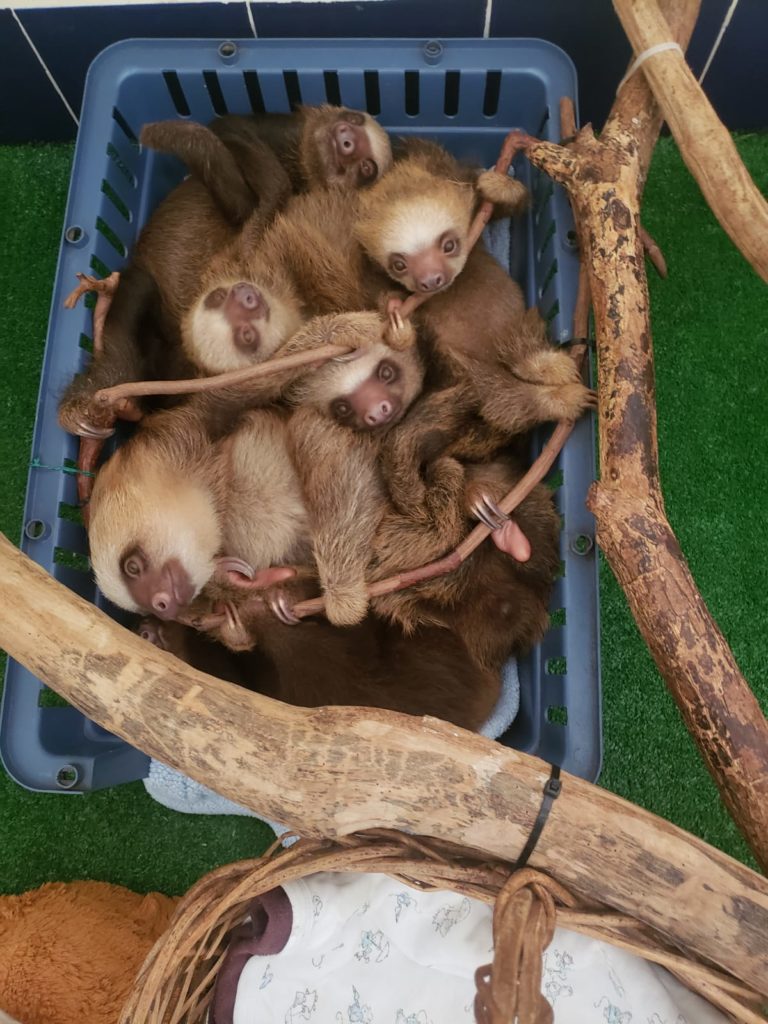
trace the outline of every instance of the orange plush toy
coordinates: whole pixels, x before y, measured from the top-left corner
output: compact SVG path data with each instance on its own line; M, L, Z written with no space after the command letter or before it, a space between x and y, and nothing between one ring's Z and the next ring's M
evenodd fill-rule
M153 892L143 897L122 887L100 882L83 881L70 883L50 883L19 896L0 896L0 1024L96 1024L115 1024L136 975L151 947L167 928L177 900Z

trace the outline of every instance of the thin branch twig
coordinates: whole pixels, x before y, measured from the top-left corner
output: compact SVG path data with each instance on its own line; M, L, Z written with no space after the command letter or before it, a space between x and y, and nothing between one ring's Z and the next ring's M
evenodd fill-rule
M274 358L253 366L220 374L215 376L180 380L128 382L98 391L94 399L101 405L110 406L127 397L200 393L221 388L245 384L251 381L273 375L281 371L316 363L322 363L334 357L344 355L352 351L351 347L328 344L317 348L282 357Z

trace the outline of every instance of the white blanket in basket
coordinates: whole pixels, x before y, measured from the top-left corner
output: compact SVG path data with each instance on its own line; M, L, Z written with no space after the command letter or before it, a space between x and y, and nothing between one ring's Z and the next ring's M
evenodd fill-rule
M239 977L232 1019L215 1019L214 1024L299 1024L470 1024L474 1021L475 969L492 961L491 907L452 892L422 892L382 874L320 873L285 885L293 916L290 934L281 953L250 956ZM725 1024L726 1018L662 969L613 946L558 928L543 958L542 991L555 1010L555 1024Z

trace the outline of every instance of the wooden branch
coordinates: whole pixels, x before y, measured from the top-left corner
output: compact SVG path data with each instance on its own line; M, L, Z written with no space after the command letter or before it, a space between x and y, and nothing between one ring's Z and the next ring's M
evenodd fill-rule
M440 721L368 709L291 707L198 672L123 628L52 578L0 535L0 583L5 602L0 622L0 645L49 686L98 723L154 757L257 812L313 836L337 836L380 825L449 840L509 861L519 853L538 813L548 764ZM713 962L765 995L768 991L768 966L764 942L768 929L768 881L699 839L598 787L568 774L530 862L585 898L633 915L692 953Z
M661 278L666 279L668 275L668 270L665 258L660 248L653 238L640 223L638 231L645 252L652 263L656 271Z
M270 376L279 372L316 363L320 364L332 358L349 353L352 349L346 346L328 344L317 348L267 360L249 367L212 376L180 380L144 381L128 382L99 390L95 396L96 403L106 406L113 406L118 402L127 398L161 395L179 395L205 392L238 385L244 385L254 380Z
M695 736L719 786L726 806L741 828L764 870L768 864L766 853L768 842L768 726L756 699L743 678L732 653L700 595L669 524L655 503L640 504L633 495L624 495L616 489L599 483L593 485L589 503L597 521L597 538L626 595L633 614L657 664L675 683L669 687L690 730L695 728Z
M636 151L640 195L649 169L652 154L663 120L661 113L643 73L639 68L619 89L602 134L604 140L631 133ZM661 0L661 6L669 26L669 40L678 42L684 52L687 47L700 10L701 0Z
M768 205L743 165L730 134L720 121L681 53L675 50L665 50L645 60L642 70L678 144L682 156L722 227L763 280L768 281ZM613 0L614 6L636 54L671 39L670 28L655 0Z
M598 140L584 128L566 148L519 135L517 142L534 164L561 180L569 192L581 236L586 242L598 357L598 385L600 416L600 486L594 490L591 504L598 520L598 539L627 596L638 625L728 807L762 867L768 868L768 724L695 586L665 515L658 468L653 354L645 267L639 234L640 150L631 125L618 118ZM652 598L645 586L652 578L660 589ZM655 571L664 557L664 572Z

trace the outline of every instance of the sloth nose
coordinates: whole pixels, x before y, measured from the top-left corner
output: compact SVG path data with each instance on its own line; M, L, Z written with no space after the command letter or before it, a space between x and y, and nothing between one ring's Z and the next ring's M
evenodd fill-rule
M243 308L250 311L254 311L261 305L262 299L260 292L250 284L245 282L237 283L231 290L235 299Z
M336 127L336 137L342 152L346 155L352 154L355 148L355 136L354 129L350 126L342 122Z
M383 399L379 404L369 410L364 418L367 425L374 426L380 425L388 422L392 415L393 411L393 407L391 403Z
M436 273L425 276L419 280L419 286L422 291L427 292L431 292L440 289L443 285L445 280L444 275L437 273Z
M151 605L153 610L160 619L169 620L175 618L178 612L178 605L174 597L169 591L162 590L156 592L151 599Z

